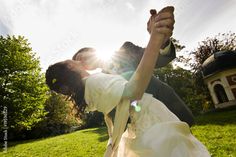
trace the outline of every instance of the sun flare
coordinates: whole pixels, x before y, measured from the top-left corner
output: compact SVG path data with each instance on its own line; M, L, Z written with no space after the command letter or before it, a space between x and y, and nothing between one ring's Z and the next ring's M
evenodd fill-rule
M99 49L97 50L96 51L97 57L101 60L105 62L109 61L110 59L111 61L111 58L113 55L115 51L113 50Z

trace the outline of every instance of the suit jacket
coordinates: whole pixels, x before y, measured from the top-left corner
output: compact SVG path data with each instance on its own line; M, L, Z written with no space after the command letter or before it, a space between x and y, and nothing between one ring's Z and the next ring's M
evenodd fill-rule
M113 61L117 68L118 73L121 73L129 71L134 71L137 67L142 58L145 48L143 48L133 44L132 42L125 42L121 47L115 54L113 58ZM168 53L165 55L160 54L156 63L155 69L156 68L160 68L165 66L169 63L174 59L176 58L176 55L175 48L172 42L171 43L170 48Z

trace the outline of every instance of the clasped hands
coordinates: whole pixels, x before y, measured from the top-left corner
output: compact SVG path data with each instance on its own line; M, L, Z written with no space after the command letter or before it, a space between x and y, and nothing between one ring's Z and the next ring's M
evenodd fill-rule
M167 46L169 42L169 40L173 33L174 25L175 21L174 16L174 7L170 6L164 8L157 13L155 9L150 10L151 17L149 19L147 23L147 29L149 33L149 34L156 33L163 34L164 36L164 40L161 48L165 48L165 46Z

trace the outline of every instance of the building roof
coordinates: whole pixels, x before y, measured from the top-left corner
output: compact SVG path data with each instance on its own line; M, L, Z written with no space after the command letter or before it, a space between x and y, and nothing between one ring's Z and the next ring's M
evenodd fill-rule
M216 73L222 71L234 68L236 67L236 51L220 51L215 53L206 59L202 65L202 70L204 78L205 77L207 77Z

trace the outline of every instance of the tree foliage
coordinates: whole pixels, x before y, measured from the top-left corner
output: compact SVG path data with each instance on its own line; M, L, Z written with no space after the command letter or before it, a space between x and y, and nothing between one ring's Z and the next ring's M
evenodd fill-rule
M47 97L46 94L47 88L44 83L45 81L40 69L39 60L35 55L27 40L21 36L16 37L14 36L8 36L6 37L0 36L0 85L0 93L1 93L0 97L1 111L3 111L3 107L7 108L7 126L11 129L15 131L19 131L23 129L29 129L43 119L46 113L44 109L44 103Z
M45 109L48 113L45 119L49 120L48 121L48 124L64 124L72 126L77 124L77 121L74 115L75 115L77 110L72 110L74 109L73 106L74 106L72 102L66 100L65 97L59 94L52 92L51 95L45 104Z
M63 95L57 94L53 92L48 93L49 97L46 101L45 104L45 109L47 113L43 120L44 121L39 122L36 126L32 128L32 130L24 132L25 136L26 139L37 138L51 136L57 135L70 132L75 130L79 128L79 125L82 125L82 121L75 116L77 112L77 110L73 108L75 107L71 101L67 101Z
M154 73L159 79L166 83L173 88L178 95L186 104L192 111L195 114L199 113L202 109L201 106L202 100L201 96L197 95L196 96L196 91L194 83L193 78L192 72L179 67L175 68L170 64L162 68L156 70Z
M205 41L200 42L198 47L189 54L191 54L195 57L194 58L195 61L191 66L195 72L200 71L201 71L201 66L206 59L213 54L220 51L230 51L228 50L235 51L236 49L236 34L231 32L227 33L220 33L214 37L212 38L209 37L204 40Z

